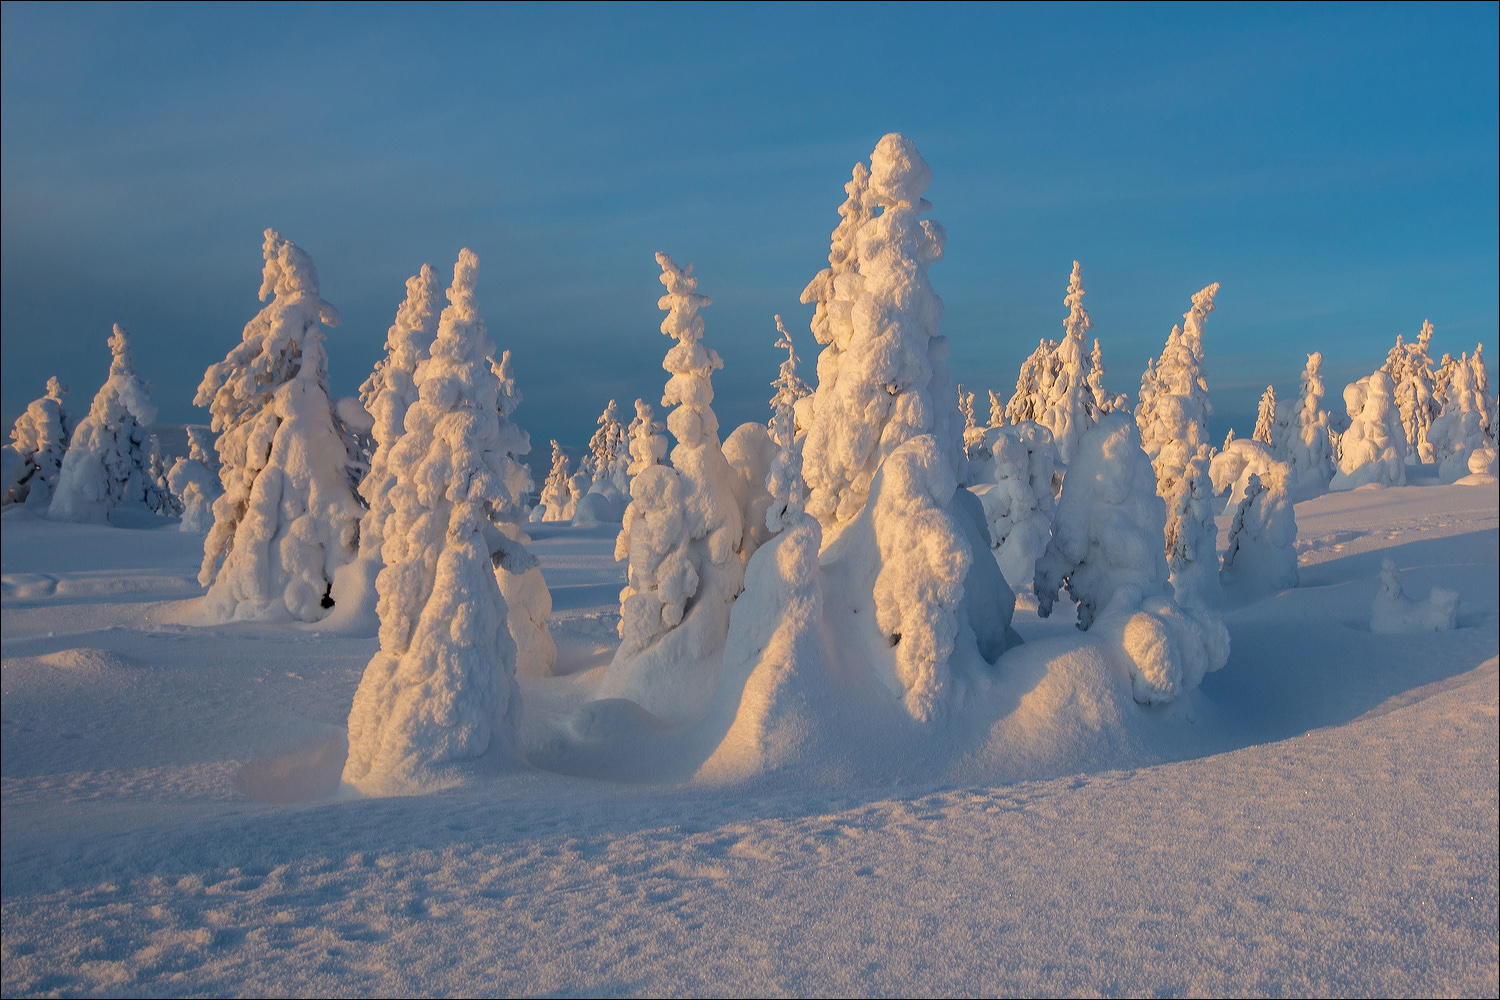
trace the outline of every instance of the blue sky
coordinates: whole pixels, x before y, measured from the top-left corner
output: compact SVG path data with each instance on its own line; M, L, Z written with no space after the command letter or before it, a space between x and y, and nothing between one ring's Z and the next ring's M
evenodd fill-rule
M1197 288L1223 283L1207 341L1216 430L1252 422L1260 389L1293 390L1307 350L1325 352L1331 391L1378 366L1394 337L1434 320L1437 350L1497 348L1497 6L648 6L3 6L0 136L0 385L8 418L58 373L81 411L107 371L110 322L127 326L166 423L207 419L190 401L204 367L222 358L259 307L260 230L271 225L311 252L345 324L328 336L334 390L353 393L379 355L406 277L426 261L448 274L461 245L482 257L481 302L494 340L513 351L525 402L516 417L544 450L547 437L582 446L606 400L658 399L664 378L655 250L697 264L708 335L728 365L715 379L723 433L745 419L763 420L777 361L772 314L784 314L811 372L815 350L798 293L823 264L848 170L889 130L911 135L933 168L933 214L949 231L947 259L932 268L960 381L1010 392L1018 365L1040 336L1058 336L1070 261L1080 258L1112 390L1130 391Z

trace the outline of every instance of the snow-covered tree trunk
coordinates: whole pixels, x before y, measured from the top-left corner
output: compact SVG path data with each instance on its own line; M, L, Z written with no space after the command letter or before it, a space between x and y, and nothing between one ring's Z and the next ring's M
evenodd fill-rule
M46 395L31 402L12 428L10 445L5 446L12 469L5 477L0 501L5 504L24 503L32 510L44 514L50 506L73 428L71 418L62 403L68 389L55 376L48 379Z
M350 483L351 446L339 429L330 400L322 324L337 325L339 313L320 298L317 272L307 253L269 228L265 233L261 301L272 300L246 325L241 343L205 373L194 403L212 410L224 494L214 502L214 524L207 537L199 581L209 587L207 609L217 620L291 618L318 621L332 605L332 582L337 571L355 557L363 508Z
M109 376L94 398L88 415L78 424L60 466L56 488L46 515L52 519L105 523L110 509L123 503L150 503L158 494L151 466L152 438L146 428L157 416L147 384L135 374L127 332L116 323L109 341L113 355Z
M479 259L467 248L461 252L429 358L419 363L413 378L419 397L408 407L405 432L389 452L388 467L395 475L382 553L385 564L379 575L380 650L366 668L349 717L349 751L343 780L371 794L397 792L420 782L423 771L436 765L481 756L497 741L512 755L517 694L514 680L516 649L507 627L507 608L495 575L496 564L522 573L536 562L495 525L496 511L512 502L499 423L500 382L492 369L493 347L474 297Z

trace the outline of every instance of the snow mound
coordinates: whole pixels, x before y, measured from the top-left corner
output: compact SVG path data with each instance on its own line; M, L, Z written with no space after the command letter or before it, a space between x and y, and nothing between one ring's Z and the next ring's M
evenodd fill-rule
M1394 559L1384 557L1380 574L1381 586L1375 596L1371 617L1372 632L1387 634L1398 633L1414 633L1453 630L1456 626L1460 595L1455 591L1433 587L1428 597L1420 600L1408 597L1403 593Z

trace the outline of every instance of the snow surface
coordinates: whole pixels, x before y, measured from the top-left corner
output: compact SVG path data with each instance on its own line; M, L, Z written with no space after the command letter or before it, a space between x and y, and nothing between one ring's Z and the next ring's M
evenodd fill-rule
M3 728L0 733L4 994L363 994L1495 994L1497 990L1497 738L1497 495L1493 487L1425 485L1337 492L1296 504L1300 586L1223 609L1233 648L1228 665L1169 706L1144 708L1065 605L1043 621L1023 594L1013 624L1025 637L941 729L911 719L897 697L864 696L819 739L797 727L818 692L746 680L745 697L714 724L749 741L658 730L589 697L618 640L613 527L529 526L552 597L559 677L519 677L519 741L532 767L454 771L449 788L410 798L336 797L350 702L377 643L318 623L175 625L198 588L199 539L167 519L154 531L46 521L17 506L3 515ZM1408 595L1445 587L1461 595L1454 630L1407 635L1371 631L1371 610L1388 557ZM746 573L797 573L784 548L818 549L791 529L758 551ZM797 750L803 762L788 770L746 752ZM797 695L786 704L757 702L768 690ZM767 602L796 594L756 585ZM761 719L782 742L754 738ZM1217 518L1222 551L1233 514Z

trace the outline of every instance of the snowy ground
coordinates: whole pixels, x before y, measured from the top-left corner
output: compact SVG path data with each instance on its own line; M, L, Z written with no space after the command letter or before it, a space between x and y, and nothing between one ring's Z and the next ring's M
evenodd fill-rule
M314 626L190 626L200 535L41 522L18 510L3 516L3 990L4 994L386 994L1487 994L1500 991L1497 944L1497 497L1494 488L1426 485L1325 496L1297 506L1302 587L1230 610L1231 662L1172 712L1128 708L1126 725L1069 726L1088 704L1084 654L1067 605L1043 622L1023 598L1015 624L1028 643L999 663L1012 708L987 742L924 773L921 759L886 776L715 788L660 781L629 785L531 770L490 775L426 796L380 800L334 797L349 702L376 641ZM611 558L612 531L545 525L535 534L556 609L553 626L570 677L523 685L523 734L580 694L612 652L620 571ZM1458 630L1426 635L1372 635L1368 620L1382 556L1395 558L1408 595L1440 583L1463 596Z

